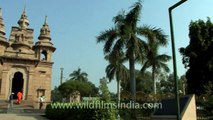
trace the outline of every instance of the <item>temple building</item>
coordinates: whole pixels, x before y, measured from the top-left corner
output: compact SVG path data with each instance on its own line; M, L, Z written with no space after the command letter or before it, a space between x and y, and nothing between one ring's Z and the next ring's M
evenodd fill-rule
M43 95L45 96L45 101L50 103L51 95L51 91L52 69L53 63L52 59L52 55L56 49L51 42L50 31L47 21L47 16L45 19L43 26L41 27L37 42L36 41L34 45L33 29L28 27L29 25L29 21L26 14L26 10L24 9L18 22L18 26L12 26L10 35L8 39L5 37L5 33L4 26L1 8L0 11L0 100L7 100L9 95L14 92L14 99L16 99L16 95L18 92L22 92L24 101L29 101L35 106L40 96Z

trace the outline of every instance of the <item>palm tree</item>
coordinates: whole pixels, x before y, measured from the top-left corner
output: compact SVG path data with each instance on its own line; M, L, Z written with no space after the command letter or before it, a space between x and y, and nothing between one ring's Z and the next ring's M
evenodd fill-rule
M113 54L115 58L119 58L119 54L121 53L125 53L126 57L128 58L129 64L130 82L131 80L130 86L133 99L137 98L136 97L136 90L135 71L135 60L136 58L140 58L144 55L142 55L143 47L144 42L140 39L138 35L143 35L143 33L139 33L141 28L136 26L139 20L140 14L140 13L142 6L140 2L136 2L132 7L132 8L126 15L124 11L123 11L113 18L115 26L114 27L110 29L100 33L100 34L97 38L97 43L103 42L104 43L104 48L103 50L105 55Z
M145 70L146 69L151 67L152 73L153 87L153 91L155 95L156 93L156 82L155 75L159 73L160 73L161 70L164 70L165 72L169 72L169 68L165 62L168 62L171 58L172 57L165 54L158 55L159 47L162 46L166 46L168 42L167 40L167 36L165 35L161 29L157 28L151 28L149 26L144 26L144 32L147 32L147 38L148 38L146 43L145 46L146 59L144 63L144 65L141 70L142 74ZM150 28L151 30L151 32L150 33Z
M118 59L114 59L113 55L107 56L104 58L109 61L109 63L105 70L107 78L111 81L111 79L112 81L115 77L117 81L117 93L118 97L117 95L118 98L117 99L119 103L120 99L120 81L122 80L124 81L128 79L128 70L124 64L123 64L126 60L125 56L124 55L123 53Z
M89 75L85 72L81 72L81 68L77 68L79 69L73 71L69 76L71 77L71 80L75 80L84 81L84 82L88 80L87 76Z

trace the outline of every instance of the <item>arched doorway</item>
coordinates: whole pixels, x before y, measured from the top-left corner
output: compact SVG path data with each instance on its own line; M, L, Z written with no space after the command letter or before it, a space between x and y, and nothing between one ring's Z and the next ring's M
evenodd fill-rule
M14 94L13 98L16 99L17 98L17 94L18 92L22 92L23 94L23 82L24 84L23 74L20 72L16 72L14 75L13 79L12 80L12 91Z

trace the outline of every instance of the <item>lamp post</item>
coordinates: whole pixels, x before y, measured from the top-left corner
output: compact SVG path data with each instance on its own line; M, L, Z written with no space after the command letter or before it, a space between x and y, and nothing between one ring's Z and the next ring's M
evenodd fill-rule
M169 16L170 26L171 40L172 48L173 64L174 74L175 86L175 90L176 104L177 120L181 120L180 112L180 108L179 95L178 85L177 76L176 60L175 46L174 35L173 27L172 16L172 10L177 7L183 3L187 1L188 0L182 0L180 1L169 8Z

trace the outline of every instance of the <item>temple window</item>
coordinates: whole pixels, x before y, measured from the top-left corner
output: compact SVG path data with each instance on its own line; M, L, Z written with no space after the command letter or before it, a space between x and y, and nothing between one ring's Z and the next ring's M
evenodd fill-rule
M46 61L47 59L47 51L45 50L44 49L41 53L41 60L42 60Z

